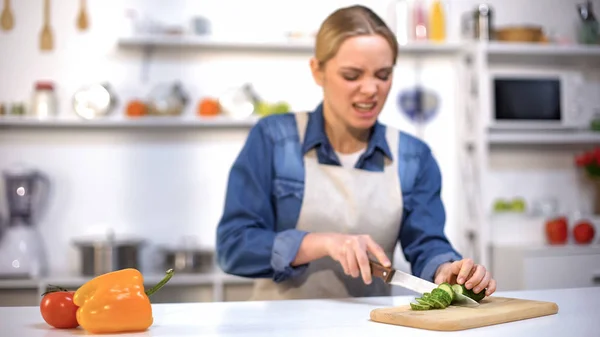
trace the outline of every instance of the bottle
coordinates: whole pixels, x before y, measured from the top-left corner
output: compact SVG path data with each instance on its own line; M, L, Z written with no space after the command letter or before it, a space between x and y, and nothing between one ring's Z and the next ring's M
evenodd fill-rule
M430 26L429 29L429 39L433 41L440 42L445 41L446 37L446 28L445 15L443 5L440 0L433 0L429 14L429 22Z
M411 39L409 32L410 22L409 11L409 7L408 0L396 0L394 4L394 14L395 32L399 45L406 45Z
M53 83L40 81L35 83L35 89L32 100L31 109L31 114L37 117L44 118L53 117L57 115L57 97L56 97Z
M421 2L421 0L415 0L413 10L413 32L415 40L420 41L427 40L428 33L427 29L427 25L425 11Z
M578 12L581 20L579 28L579 32L578 37L579 43L584 44L600 44L600 25L594 14L592 5L591 1L586 1L586 3L577 5Z

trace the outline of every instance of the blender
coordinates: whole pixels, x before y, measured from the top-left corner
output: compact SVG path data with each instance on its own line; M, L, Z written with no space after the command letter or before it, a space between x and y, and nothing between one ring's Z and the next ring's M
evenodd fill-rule
M30 279L45 276L47 269L46 255L42 239L36 227L37 222L40 211L47 203L50 184L48 177L38 170L21 168L21 167L3 171L3 176L6 193L7 211L5 228L0 239L0 278L7 278Z

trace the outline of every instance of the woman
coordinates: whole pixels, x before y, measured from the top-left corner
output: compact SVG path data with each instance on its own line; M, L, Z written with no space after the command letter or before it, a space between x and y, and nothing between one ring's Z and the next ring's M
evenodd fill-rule
M217 229L217 247L218 263L225 272L241 276L256 278L253 300L380 296L390 294L389 286L371 276L368 259L374 259L389 267L395 246L399 241L413 274L436 283L447 282L464 284L478 293L485 287L487 296L494 292L496 285L486 268L460 256L453 248L444 234L445 212L440 196L441 174L428 146L416 138L378 123L377 119L390 90L398 48L394 34L376 14L361 5L336 10L323 23L317 35L315 57L310 60L310 67L315 81L323 90L323 102L311 113L290 113L262 118L251 130L246 143L231 169L223 215Z

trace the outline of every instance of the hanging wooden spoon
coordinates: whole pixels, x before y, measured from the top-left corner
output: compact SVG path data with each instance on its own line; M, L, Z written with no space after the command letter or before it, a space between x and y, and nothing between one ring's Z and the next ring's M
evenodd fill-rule
M88 29L89 25L89 21L88 16L86 12L86 0L81 0L80 3L80 10L77 19L77 26L80 31L84 31Z
M0 16L0 25L4 31L10 31L14 26L14 17L12 11L11 12L10 0L4 0L4 7Z
M50 25L50 0L44 0L44 22L40 36L40 49L44 51L49 51L53 49L53 38L52 31Z

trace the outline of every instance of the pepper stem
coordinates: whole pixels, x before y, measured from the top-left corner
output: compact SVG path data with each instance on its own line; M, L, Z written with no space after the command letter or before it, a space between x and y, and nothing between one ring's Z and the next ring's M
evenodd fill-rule
M153 295L156 292L166 284L172 277L174 273L173 269L169 269L166 273L165 277L157 284L153 287L145 291L146 295L149 296Z

